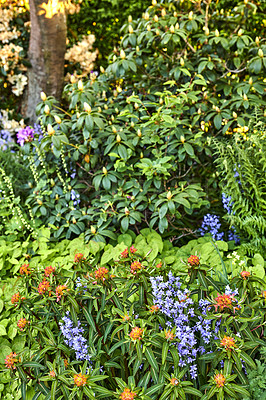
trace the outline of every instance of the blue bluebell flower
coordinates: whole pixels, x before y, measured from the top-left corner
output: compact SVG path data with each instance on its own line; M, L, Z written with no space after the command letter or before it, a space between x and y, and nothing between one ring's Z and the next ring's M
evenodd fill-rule
M65 343L75 351L77 361L78 360L86 360L90 361L90 357L88 353L88 349L87 340L83 336L84 330L81 326L80 320L78 321L77 326L74 326L73 321L69 317L69 312L62 318L64 322L59 322L61 332L63 333Z
M200 233L203 237L206 233L210 233L214 241L222 240L224 236L224 232L219 232L221 225L220 220L218 216L214 214L206 214L203 219L202 225L200 229L199 230Z

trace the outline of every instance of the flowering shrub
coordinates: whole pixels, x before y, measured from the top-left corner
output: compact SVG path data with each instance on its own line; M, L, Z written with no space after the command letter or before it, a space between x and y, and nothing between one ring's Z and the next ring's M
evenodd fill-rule
M195 253L182 260L185 267L183 275L175 276L169 268L156 268L156 262L151 262L148 255L140 255L137 244L123 249L114 261L103 266L91 263L90 257L78 252L73 259L73 270L66 273L60 266L51 266L48 273L47 267L30 268L26 265L21 266L19 286L12 299L20 333L30 345L22 351L5 353L5 365L12 375L19 377L23 399L27 388L33 387L36 395L56 398L88 399L93 398L147 400L184 398L191 400L198 397L204 400L215 398L234 399L249 397L246 368L257 368L253 360L258 355L260 347L266 344L263 327L265 300L261 293L265 288L265 282L257 277L245 274L227 275L226 282L213 278L211 270ZM132 270L132 264L142 266Z
M223 2L219 2L218 13L213 3L200 10L194 9L192 2L166 2L154 2L138 21L130 18L125 26L120 48L116 48L110 58L110 63L106 71L99 75L92 73L89 80L77 80L74 75L65 89L64 113L52 98L43 97L43 102L38 107L44 136L40 143L33 141L25 150L26 156L38 173L37 181L32 180L27 195L29 205L36 220L52 226L54 238L71 238L84 231L87 239L93 238L98 241L115 239L116 233L148 227L156 229L168 236L176 236L176 228L180 231L180 236L191 235L196 231L209 203L202 189L208 188L208 197L216 200L217 195L215 178L217 174L210 159L209 136L226 137L227 142L232 139L225 132L247 126L246 115L251 113L255 106L261 107L264 84L260 74L264 67L264 45L257 30L253 31L253 19L261 19L261 8L256 6L256 17L250 5L244 13L241 1L231 12L224 11ZM215 239L227 238L215 226ZM209 221L214 225L221 222ZM233 228L230 238L234 238ZM78 201L79 208L73 204Z

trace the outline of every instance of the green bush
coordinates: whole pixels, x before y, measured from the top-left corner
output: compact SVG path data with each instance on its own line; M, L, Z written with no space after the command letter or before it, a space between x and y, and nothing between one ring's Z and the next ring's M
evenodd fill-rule
M196 10L190 8L191 3L173 3L164 2L150 7L142 18L131 22L123 28L127 31L121 42L121 48L111 56L112 61L105 73L98 78L94 75L86 82L73 82L65 88L66 112L62 112L51 97L37 107L44 127L44 138L38 147L47 169L39 168L40 159L35 152L35 161L41 182L34 183L28 202L36 219L40 218L47 224L52 224L55 238L71 237L84 231L87 239L94 238L101 241L108 237L114 238L114 232L125 232L130 228L136 231L146 226L157 229L167 236L175 236L180 229L180 236L194 233L204 211L202 207L208 204L201 189L205 189L211 202L217 201L217 187L216 174L210 156L209 137L215 136L220 138L239 125L243 126L254 106L261 107L264 103L262 99L265 84L261 73L265 64L264 46L253 30L254 7L249 4L243 13L241 3L229 13L215 8L211 3L206 9ZM80 209L74 210L66 206L72 190L78 191L80 196ZM75 179L70 178L71 172L75 172ZM42 203L38 207L38 196ZM59 200L52 200L58 194Z
M243 365L256 368L253 358L259 357L258 349L266 343L263 328L265 300L261 293L266 283L253 272L247 270L247 259L235 253L230 253L226 242L211 243L204 238L189 243L182 248L176 250L168 240L164 242L156 232L145 230L133 240L131 235L122 235L113 248L94 242L84 245L84 253L77 252L72 259L72 268L58 264L55 257L52 266L38 262L22 265L16 281L12 280L4 290L5 301L2 325L1 353L12 376L19 377L22 399L35 397L57 399L104 398L110 399L119 398L128 391L136 393L132 399L175 399L179 396L188 399L200 398L207 399L203 394L206 388L209 399L224 395L225 399L248 397L248 381L243 371ZM183 307L180 313L189 316L182 322L194 335L197 345L205 348L205 352L194 357L191 363L186 356L183 360L179 322L167 314L160 296L167 287L170 291L163 299L167 302L174 300ZM84 329L72 331L79 337L76 347L67 337L75 326ZM74 240L70 247L79 249L83 238ZM227 384L219 386L217 379L225 379ZM199 322L206 332L195 328ZM193 363L197 366L197 378L194 375ZM200 257L190 254L197 249ZM179 276L178 281L172 276L171 271ZM223 298L230 302L223 308ZM154 251L155 247L160 248L159 255ZM6 383L6 371L1 380ZM173 292L174 280L178 286ZM24 347L18 348L22 342ZM217 273L220 269L220 279Z
M38 106L44 137L41 142L37 140L24 146L24 162L32 172L33 178L25 187L26 207L22 201L23 211L33 230L44 224L52 229L54 239L72 238L84 232L86 240L93 238L98 241L115 240L116 234L132 229L137 233L141 229L147 227L156 229L167 237L178 238L183 243L194 236L209 203L222 205L217 192L217 172L211 158L210 137L215 136L218 140L239 126L244 126L254 106L263 107L264 103L263 96L265 84L262 78L265 66L264 45L260 38L263 7L248 3L244 10L242 2L236 2L234 7L229 13L226 2L219 3L217 8L211 3L198 10L189 2L166 2L160 4L154 3L140 19L133 20L124 26L125 35L121 41L121 47L110 56L111 62L106 71L97 78L91 73L90 80L82 83L74 80L65 89L64 111L52 98L48 98Z

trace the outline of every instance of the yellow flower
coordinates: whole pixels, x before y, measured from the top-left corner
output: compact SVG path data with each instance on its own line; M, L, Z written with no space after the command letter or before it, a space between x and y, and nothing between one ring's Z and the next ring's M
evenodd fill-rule
M43 92L41 92L41 97L42 101L45 101L47 98L46 94Z
M216 384L217 387L223 387L225 384L226 380L223 374L219 373L220 374L216 374L214 377L214 380Z
M123 59L127 58L126 57L126 55L123 49L121 49L120 53L120 57Z
M125 388L124 390L119 397L120 397L121 400L134 400L134 399L137 395L137 393L136 392L132 392L129 388Z
M224 338L221 340L220 345L224 347L226 350L230 350L236 347L235 340L235 339L229 336L224 335Z
M136 340L141 340L143 331L145 330L138 327L134 327L130 333L129 335L131 339L131 340L135 341Z
M85 386L87 382L87 377L81 373L77 374L75 374L74 377L74 384L79 387L81 386Z

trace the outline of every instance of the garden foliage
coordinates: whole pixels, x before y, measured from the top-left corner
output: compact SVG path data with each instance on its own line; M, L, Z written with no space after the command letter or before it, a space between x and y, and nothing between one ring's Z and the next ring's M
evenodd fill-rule
M40 125L25 128L22 121L9 123L12 134L17 131L17 145L8 130L8 112L1 112L0 151L0 275L2 281L0 297L0 363L5 367L0 376L0 393L6 400L95 399L147 400L242 399L263 397L265 361L265 196L265 89L266 47L262 38L265 4L244 0L212 2L153 1L140 18L136 15L139 3L122 6L133 12L122 28L123 36L109 57L108 67L83 79L87 67L81 55L87 54L86 41L92 44L93 38L88 36L68 53L70 76L61 105L43 92L37 110ZM80 57L79 78L71 64L77 53ZM108 49L117 33L116 27L109 33ZM81 31L74 25L71 35L80 40ZM89 17L84 12L80 30ZM78 21L74 14L69 21Z
M222 175L221 185L223 185L223 190L230 198L230 203L228 206L228 219L233 226L240 232L242 237L246 237L250 240L242 245L250 252L258 251L264 251L266 244L265 238L266 220L266 210L265 195L266 191L265 180L266 159L265 158L265 124L263 116L257 117L255 121L251 120L245 131L239 128L230 142L230 145L224 141L213 140L213 145L216 152L214 155L216 163Z
M262 326L265 314L264 281L240 264L239 256L234 259L238 264L233 271L227 273L226 268L218 279L213 262L211 267L194 254L188 258L176 256L176 262L182 264L177 277L171 272L174 268L142 251L138 252L138 243L141 249L141 238L136 238L134 245L127 246L124 242L120 243L120 255L104 259L105 251L100 262L95 262L95 254L76 253L72 262L73 268L66 274L63 266L53 264L45 267L32 264L21 264L16 288L11 299L11 305L5 305L10 312L13 306L12 320L17 320L17 328L20 333L14 343L25 341L29 345L15 352L16 346L4 339L4 354L12 348L11 352L5 355L5 366L20 379L22 398L26 398L27 389L34 387L35 397L43 399L88 398L127 399L126 394L131 393L132 399L193 399L197 397L202 399L221 398L227 399L249 397L247 380L245 371L248 367L257 368L253 360L258 354L259 349L265 344ZM204 248L204 239L200 239L181 249L179 254L189 254L189 248ZM215 244L205 242L214 248L217 255L224 259ZM13 338L18 334L10 327L9 332L13 331Z
M54 238L70 238L85 232L86 239L92 239L103 241L107 238L115 239L116 232L125 232L131 228L138 230L147 226L158 230L168 236L193 234L208 204L208 200L217 201L216 173L210 158L211 152L209 138L215 135L218 141L225 135L229 138L234 129L244 129L247 120L255 105L259 108L264 105L263 95L265 83L262 78L262 72L265 68L264 45L253 25L260 10L250 2L244 9L240 3L229 12L216 7L211 3L200 9L192 9L192 3L154 3L140 19L130 21L123 28L125 33L120 46L110 58L111 62L106 71L98 77L91 73L90 80L83 82L72 77L71 83L65 87L65 112L54 100L43 95L43 102L37 108L43 128L43 138L30 136L23 148L25 156L34 178L25 189L27 198L26 203L30 208L36 225L43 223L52 228Z
M184 282L182 289L186 287L193 291L200 281L196 280L192 286L186 278L190 267L185 261L193 254L199 254L201 262L208 271L208 281L216 280L220 290L231 282L245 281L239 274L246 271L243 276L249 279L254 278L254 288L248 285L250 296L260 295L265 274L264 259L257 253L252 259L237 251L232 251L232 244L221 241L214 242L206 237L191 241L179 249L167 240L163 240L157 232L144 229L137 237L133 233L120 235L117 242L106 245L92 241L85 245L84 236L70 241L66 240L57 243L49 242L49 230L42 230L35 241L28 240L21 248L20 242L5 242L1 240L1 252L0 265L2 269L2 286L0 304L2 310L0 324L0 363L4 364L7 354L21 352L29 339L20 330L17 324L18 320L24 318L31 323L32 334L44 339L43 334L37 334L33 322L50 328L58 343L64 344L57 325L52 322L53 314L47 314L47 320L38 321L31 312L42 312L45 307L52 307L60 321L68 310L73 313L68 297L58 303L54 293L60 285L63 292L80 305L84 295L90 298L91 290L88 284L94 271L109 272L108 276L115 274L118 280L115 284L117 289L114 293L118 295L119 300L128 311L133 304L136 315L140 308L144 323L151 314L148 310L146 316L144 303L153 306L152 289L149 279L154 276L153 286L159 274L167 278L170 271ZM11 394L20 399L20 383L16 380L8 386L9 375L7 371L1 375L2 395L8 399ZM148 295L141 307L138 303L139 299L139 273L146 273L142 277ZM27 300L23 301L19 309L10 303L12 295L19 292L23 298L25 291ZM44 282L43 278L50 282L51 290L44 298L38 293L39 284ZM29 381L26 386L28 395L31 400L36 389ZM126 299L124 289L131 286L135 295ZM54 360L54 350L50 350L42 362ZM43 276L43 271L52 271L56 268L56 275L52 278ZM30 348L26 348L24 361L33 358ZM84 337L89 340L89 325L81 324L85 331ZM74 353L68 349L70 359L74 362ZM115 320L113 330L121 324ZM215 293L214 289L208 288L211 296ZM106 334L106 338L110 338L112 330ZM70 291L62 288L65 283ZM163 327L167 320L163 323L160 317L160 323ZM97 306L94 300L92 310ZM133 328L136 324L132 317ZM30 301L31 294L35 300ZM138 269L141 264L144 269ZM80 309L77 313L80 319ZM164 328L169 329L169 323ZM194 294L191 298L196 301ZM211 328L207 334L211 335ZM103 290L104 286L98 289Z

